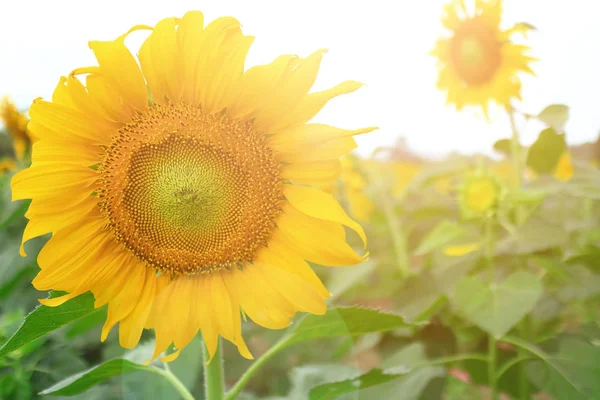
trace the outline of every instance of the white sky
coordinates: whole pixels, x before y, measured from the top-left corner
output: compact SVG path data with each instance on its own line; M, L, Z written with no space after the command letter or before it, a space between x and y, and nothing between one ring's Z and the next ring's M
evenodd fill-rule
M247 61L248 66L269 62L280 54L296 53L304 56L319 48L328 48L315 89L325 88L347 79L362 81L368 86L353 94L335 100L317 117L318 121L349 128L376 124L381 130L358 138L360 153L367 154L375 147L394 143L399 136L405 136L413 149L427 155L441 155L453 150L463 153L489 152L494 141L510 135L507 118L501 114L492 115L493 123L488 123L473 112L458 113L445 105L444 95L435 89L437 71L434 60L428 53L443 30L439 21L445 0L314 1L271 0L151 1L108 0L89 2L58 0L0 1L0 95L9 94L25 109L35 97L49 98L59 77L80 66L95 65L95 60L87 45L88 40L111 40L136 24L153 24L166 16L181 16L189 9L203 10L206 21L229 14L241 21L245 33L256 37ZM575 143L595 140L600 127L600 72L598 8L594 0L505 0L505 24L525 21L537 27L528 40L540 62L535 65L538 77L524 79L522 110L534 114L550 103L563 103L571 106L571 117L567 127L568 142ZM541 126L529 123L522 139L527 144L533 141Z

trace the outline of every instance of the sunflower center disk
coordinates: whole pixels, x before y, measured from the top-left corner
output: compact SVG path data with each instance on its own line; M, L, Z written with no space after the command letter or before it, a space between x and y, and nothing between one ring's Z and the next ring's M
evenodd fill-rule
M115 237L139 258L163 273L175 274L208 273L243 265L252 260L257 250L266 244L274 226L274 221L281 210L282 189L278 163L265 143L263 136L252 129L251 123L229 119L221 114L206 115L198 108L182 105L176 106L154 106L122 128L107 151L106 158L100 169L102 178L101 206L108 217Z
M485 23L476 18L465 22L456 33L451 42L451 56L452 62L458 74L464 82L470 85L480 85L485 84L491 81L501 64L501 44L493 32Z

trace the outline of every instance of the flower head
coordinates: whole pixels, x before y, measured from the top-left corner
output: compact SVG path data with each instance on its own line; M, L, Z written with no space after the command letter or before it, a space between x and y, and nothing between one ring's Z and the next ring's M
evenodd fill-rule
M362 226L349 218L332 196L316 187L339 178L339 158L356 146L353 136L373 129L345 130L326 125L307 123L331 98L357 90L362 85L349 80L323 92L309 93L325 51L320 50L305 58L285 54L269 64L244 69L246 54L254 38L242 34L238 20L222 17L205 26L201 12L188 12L184 17L163 19L153 28L138 26L131 30L150 29L151 33L139 50L139 63L124 44L126 34L113 41L89 43L100 65L78 69L60 80L51 101L37 99L30 108L30 128L39 140L33 146L32 165L12 179L13 200L32 198L23 242L49 232L54 233L37 258L41 269L33 282L36 289L68 291L67 296L41 301L53 307L89 290L94 294L96 307L108 304L108 317L102 331L102 340L118 322L120 345L130 348L136 345L144 328L156 330L155 358L172 344L182 350L200 330L211 355L215 352L219 335L234 343L244 357L252 357L241 335L241 311L263 327L285 328L296 311L324 314L329 293L306 261L329 266L355 264L364 260L346 243L344 225L366 240Z
M574 170L573 166L571 162L571 157L568 151L565 151L561 156L558 161L557 165L553 174L554 177L559 180L565 182L569 180L573 176Z
M500 29L502 6L502 0L475 0L474 13L468 13L462 1L452 0L444 9L443 24L450 32L449 36L438 40L432 53L438 58L439 74L437 85L439 89L447 93L447 102L454 105L459 110L468 105L480 105L486 114L489 102L493 101L502 106L509 106L511 99L520 99L521 84L518 73L524 72L534 74L528 64L535 59L527 55L529 47L511 42L512 36L518 32L525 33L532 27L526 24L518 24L507 30Z
M498 204L501 191L501 187L496 178L492 175L483 171L478 172L467 175L459 190L459 201L462 212L467 217L480 217L484 216L495 209Z
M7 131L11 135L15 154L15 157L19 160L23 159L29 146L31 145L32 139L27 128L28 120L26 116L18 110L14 103L8 98L8 97L4 97L0 106L0 117L3 121Z

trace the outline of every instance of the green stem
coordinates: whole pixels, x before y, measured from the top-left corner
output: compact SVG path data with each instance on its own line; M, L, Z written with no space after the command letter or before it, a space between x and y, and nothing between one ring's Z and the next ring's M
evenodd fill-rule
M225 397L226 400L231 400L235 399L237 395L241 392L247 383L257 371L261 368L263 364L286 347L287 343L285 336L284 338L276 343L266 352L254 362L230 390ZM214 400L211 397L210 400Z
M523 187L523 177L524 171L521 152L521 148L518 129L517 131L514 114L516 113L512 107L507 110L509 117L512 132L511 141L511 152L513 165L515 176L515 188L518 192ZM516 219L517 225L521 225L524 221L523 209L520 207L516 207Z
M156 373L162 376L169 381L169 382L173 387L180 395L182 399L187 400L194 400L193 396L188 390L182 382L172 373L167 363L163 363L164 369L157 368L153 368Z
M460 361L473 360L488 361L488 356L484 354L474 353L467 353L465 354L460 354L452 356L438 358L414 364L413 367L415 368L428 366L441 365L452 363Z
M521 190L523 183L523 166L521 154L521 148L519 138L519 133L516 127L514 115L515 110L511 107L506 111L508 112L512 131L511 147L516 178L516 190ZM525 373L525 367L523 363L520 367L519 382L521 400L525 400L529 399L529 385ZM524 216L522 207L517 206L516 211L516 223L519 227L524 221ZM525 316L523 323L524 328L521 334L525 338L527 338L528 332L528 316ZM523 358L528 355L526 351L519 347L518 353L518 357Z
M406 247L406 241L400 225L400 222L390 201L387 194L380 188L379 192L383 210L386 216L386 220L392 237L397 264L403 278L410 275L409 262Z
M489 336L488 355L488 378L491 391L491 400L497 400L496 375L496 339L491 335Z
M529 383L526 374L526 364L520 364L519 383L519 391L521 400L528 400L530 397L530 392ZM523 319L520 331L520 335L524 340L528 340L529 334L529 316L525 316L525 318ZM518 357L527 357L529 354L527 350L521 347L518 347Z
M496 376L495 377L497 382L510 368L523 361L530 360L534 357L532 357L528 355L517 355L519 356L515 357L503 364L501 368L496 372Z
M484 223L484 245L485 243L484 253L487 266L490 276L490 283L494 284L496 278L495 275L495 264L493 259L494 255L494 245L493 226L494 220L489 216Z
M222 359L221 340L219 339L216 352L211 361L205 367L205 398L208 400L220 400L224 399L223 359ZM208 360L210 356L207 348L205 344L204 349L204 360Z
M485 222L484 232L485 248L485 257L488 268L490 272L490 284L495 285L495 264L493 259L494 251L493 222L494 223L493 218L488 217ZM488 356L488 375L489 385L491 389L491 400L497 400L496 377L496 340L493 335L489 335Z

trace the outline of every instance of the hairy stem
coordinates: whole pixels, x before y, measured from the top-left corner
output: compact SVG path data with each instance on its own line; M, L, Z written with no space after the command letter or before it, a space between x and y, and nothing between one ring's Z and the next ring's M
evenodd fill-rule
M182 399L187 400L194 400L193 396L188 390L185 386L172 372L169 367L167 363L163 363L164 369L154 368L154 371L158 374L164 377L173 387L180 395Z
M223 365L221 343L220 337L218 342L216 353L210 362L205 367L205 395L206 399L215 400L220 400L224 399L224 390ZM208 349L204 345L204 359L205 361L209 359Z
M225 398L227 400L231 400L235 399L238 394L242 391L245 386L255 373L261 368L263 364L286 347L287 343L285 336L284 338L276 343L266 352L255 361L242 376L231 389L227 394Z

